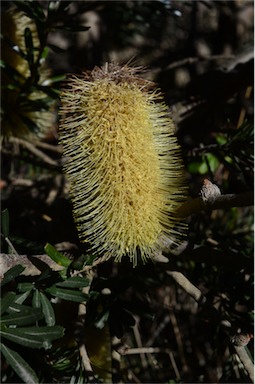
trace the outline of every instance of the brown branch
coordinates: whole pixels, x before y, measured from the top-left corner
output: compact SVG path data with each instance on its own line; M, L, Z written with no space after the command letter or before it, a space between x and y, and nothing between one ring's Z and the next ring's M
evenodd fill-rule
M213 202L205 201L200 197L186 201L176 212L176 216L180 218L184 218L189 216L195 213L197 213L203 210L208 210L223 209L227 208L236 207L252 206L254 203L254 196L253 192L245 192L247 193L236 194L232 194L220 195L216 197Z
M7 254L1 253L0 256L0 279L2 279L4 274L11 268L19 264L26 268L25 269L21 274L24 275L29 276L33 276L40 275L41 271L32 263L26 255L11 254ZM47 255L33 255L30 259L34 258L35 260L38 259L43 262L47 264L53 271L59 271L65 268L56 263Z

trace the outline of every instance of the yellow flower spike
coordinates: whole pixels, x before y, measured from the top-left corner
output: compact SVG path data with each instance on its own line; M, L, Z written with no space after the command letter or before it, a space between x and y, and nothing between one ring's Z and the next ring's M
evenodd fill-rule
M175 216L175 212L185 197L186 192L179 146L174 135L174 126L160 92L155 88L153 83L142 79L136 75L137 69L109 64L101 69L96 67L92 72L87 72L80 76L70 76L67 88L62 92L60 116L60 142L63 146L65 162L64 171L70 184L70 193L73 204L73 211L81 241L89 242L96 254L113 256L117 262L125 255L129 256L136 267L138 256L144 261L160 248L162 237L167 236L175 241L178 233L178 221Z
M7 43L5 39L7 38L11 43L15 44L17 48L26 53L26 46L24 36L25 29L29 28L31 32L34 49L34 61L38 60L38 55L40 43L35 22L22 12L11 6L8 10L2 13L1 18L1 30L3 37L1 47L1 58L4 63L12 67L14 70L22 75L19 79L19 85L14 86L12 77L3 69L1 74L2 94L2 107L1 132L2 136L7 137L12 136L24 138L39 138L44 135L51 126L55 119L53 109L45 110L39 110L35 104L43 100L46 96L44 92L37 90L32 91L21 97L22 92L21 87L31 75L28 61L12 49ZM49 79L50 71L43 62L39 69L40 78L38 82L40 84ZM29 122L37 126L38 130L34 133L29 126Z

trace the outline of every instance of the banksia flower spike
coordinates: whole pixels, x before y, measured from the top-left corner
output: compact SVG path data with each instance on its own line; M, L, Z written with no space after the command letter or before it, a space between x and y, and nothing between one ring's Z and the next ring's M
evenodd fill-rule
M135 267L139 255L143 261L159 249L162 237L167 236L175 241L178 230L178 223L174 213L184 199L186 189L184 185L183 168L178 144L174 134L174 124L169 116L167 107L163 102L163 97L151 82L142 79L137 76L137 69L107 63L102 69L96 67L92 72L86 72L79 76L69 76L68 87L62 93L62 103L59 135L65 160L64 171L70 184L70 193L73 204L73 211L81 241L89 242L93 250L99 255L113 256L117 262L125 255L129 256Z
M29 29L31 34L33 49L33 57L34 63L39 59L40 43L35 22L22 12L11 6L7 11L3 12L1 16L2 32L1 57L3 64L3 69L1 73L2 95L2 110L1 133L4 137L12 136L26 138L40 137L44 135L54 121L54 114L50 107L48 102L47 108L43 106L46 96L44 92L36 89L34 82L30 88L26 84L31 74L29 63L26 57L27 51L25 40L25 30ZM40 60L40 64L38 70L39 79L37 83L41 86L46 80L49 84L50 71L47 67L44 60Z

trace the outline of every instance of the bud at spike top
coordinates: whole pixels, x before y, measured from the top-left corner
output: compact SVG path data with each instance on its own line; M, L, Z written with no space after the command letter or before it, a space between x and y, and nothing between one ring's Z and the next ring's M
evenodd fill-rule
M175 240L178 229L178 223L174 213L185 197L186 189L184 182L183 169L179 148L174 133L174 125L169 115L168 108L163 102L163 96L154 86L154 84L137 76L137 69L125 66L121 67L115 64L107 64L101 69L96 67L93 71L84 73L80 76L70 76L66 88L62 93L62 100L60 127L59 133L65 159L64 171L70 184L70 193L73 205L73 213L77 226L81 241L89 242L96 254L113 256L117 262L125 255L129 256L135 267L139 254L143 262L160 248L160 238L167 236Z

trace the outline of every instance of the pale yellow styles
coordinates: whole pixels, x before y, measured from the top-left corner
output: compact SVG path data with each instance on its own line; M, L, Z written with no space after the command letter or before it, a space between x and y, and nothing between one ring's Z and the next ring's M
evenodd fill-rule
M143 261L159 249L161 236L167 236L176 241L176 221L174 214L185 194L182 162L180 156L180 150L174 135L174 126L167 109L158 90L149 90L151 83L135 76L134 70L125 66L121 68L113 64L102 69L96 68L89 74L78 77L72 76L69 80L67 90L63 90L60 127L60 141L63 146L65 163L64 170L69 181L74 215L81 240L90 243L93 250L99 255L110 255L119 260L127 254L136 266L139 255Z

